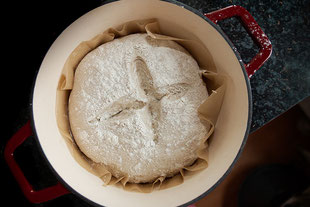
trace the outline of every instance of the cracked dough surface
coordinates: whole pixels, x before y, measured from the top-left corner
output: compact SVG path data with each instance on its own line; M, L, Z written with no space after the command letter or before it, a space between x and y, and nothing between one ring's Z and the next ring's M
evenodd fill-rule
M206 134L208 129L200 122L197 111L199 105L203 103L208 96L206 88L200 76L198 64L183 47L173 41L159 40L152 39L145 34L133 34L111 41L100 46L85 56L76 69L73 89L70 95L69 104L69 118L73 136L81 151L93 161L105 164L115 177L128 176L130 182L140 183L145 182L151 182L159 176L172 176L185 166L189 165L197 158L195 151Z

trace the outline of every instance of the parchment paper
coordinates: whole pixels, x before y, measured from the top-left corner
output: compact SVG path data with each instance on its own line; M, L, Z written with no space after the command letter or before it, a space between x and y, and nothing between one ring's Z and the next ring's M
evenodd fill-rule
M217 74L213 62L207 61L212 59L209 52L200 42L191 40L180 39L176 37L165 36L164 31L160 31L160 26L156 19L149 19L145 20L139 20L127 22L116 27L107 30L88 41L81 42L74 50L67 59L64 65L56 93L56 115L58 127L61 134L65 140L71 153L74 158L80 165L91 173L101 178L105 185L114 185L123 187L125 190L142 192L147 193L151 192L155 189L164 189L178 185L184 182L185 179L195 175L199 171L205 169L208 165L208 144L207 139L212 135L221 106L225 90L225 76ZM74 73L76 68L85 55L102 44L111 41L116 38L125 36L134 33L146 33L151 37L156 39L173 40L177 42L189 51L189 52L196 60L200 66L203 78L206 84L209 95L207 99L198 109L198 113L201 120L210 130L202 141L197 152L197 160L191 166L187 166L183 168L176 174L172 177L159 177L151 183L129 183L127 177L123 177L117 178L112 175L103 164L94 162L81 152L75 142L70 130L68 111L68 102L70 93L74 83Z

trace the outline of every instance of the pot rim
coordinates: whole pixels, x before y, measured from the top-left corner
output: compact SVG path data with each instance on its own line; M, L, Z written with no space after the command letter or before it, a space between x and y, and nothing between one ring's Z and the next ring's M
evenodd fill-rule
M240 156L245 146L250 130L252 118L252 97L251 88L248 76L245 67L243 63L239 61L245 80L247 88L248 102L248 117L246 130L243 139L242 143L236 156L231 164L227 170L217 182L203 193L199 196L179 206L182 207L186 207L196 202L207 195L217 187L227 176L231 172L233 167L236 163ZM37 79L37 75L34 80L31 92L31 119L30 117L32 130L34 136L40 152L43 156L47 163L47 164L59 182L72 193L88 203L94 206L103 207L99 204L82 195L70 186L55 170L45 154L38 138L34 120L33 107L34 90L36 81ZM218 31L229 45L233 51L237 59L241 61L241 57L238 51L234 50L235 47L231 41L219 26L214 23L206 17L199 11L181 2L174 0L160 0L162 1L174 4L190 11L202 18ZM112 3L120 0L109 0L104 2L104 3L97 7L92 9L92 10L110 3Z

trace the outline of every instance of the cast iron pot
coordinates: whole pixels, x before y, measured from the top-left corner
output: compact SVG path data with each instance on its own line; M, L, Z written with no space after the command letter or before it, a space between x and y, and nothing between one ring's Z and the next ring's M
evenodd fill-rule
M33 124L29 122L16 133L8 142L5 151L5 158L12 172L26 197L32 202L37 203L43 202L71 192L81 197L94 205L105 206L171 206L190 205L206 195L211 191L225 178L240 155L249 133L252 113L252 100L249 79L271 55L272 48L269 40L250 14L242 7L235 5L209 13L203 14L192 8L176 1L140 0L125 0L123 1L114 1L99 7L87 13L71 24L55 41L45 56L37 76L33 93ZM182 184L165 190L155 191L148 194L124 191L123 189L112 186L103 187L101 180L84 169L74 160L58 130L55 114L56 90L62 68L68 56L77 45L84 40L88 40L108 28L132 20L140 19L155 18L160 22L161 29L172 33L167 35L189 38L195 36L205 45L211 54L217 71L230 77L227 87L223 103L214 134L209 144L209 167L188 179ZM14 150L28 137L33 133L34 130L40 147L49 165L60 181L57 185L37 191L32 188L14 159ZM228 18L238 16L251 37L260 47L259 53L247 64L243 63L239 54L233 45L216 23L220 20ZM174 35L177 31L178 35Z

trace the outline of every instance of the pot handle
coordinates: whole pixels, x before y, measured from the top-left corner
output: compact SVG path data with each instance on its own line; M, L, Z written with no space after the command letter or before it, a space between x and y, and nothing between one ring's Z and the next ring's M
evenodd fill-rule
M14 158L14 152L19 145L20 145L28 138L33 134L32 131L30 121L28 121L25 125L18 130L10 139L7 143L4 152L5 159L11 171L25 196L30 202L35 203L40 203L57 198L58 197L70 193L59 181L56 185L36 191L35 191L24 175Z
M272 47L271 42L254 19L252 15L244 8L240 6L236 5L232 5L225 8L208 13L203 14L214 23L217 24L218 21L233 17L235 16L240 17L242 23L244 27L248 33L259 47L260 49L258 54L248 63L244 64L249 78L263 65L266 60L268 60L271 55L272 51Z

